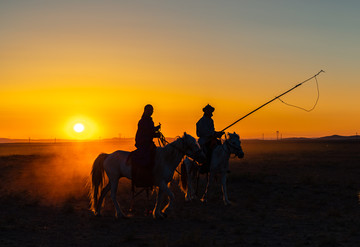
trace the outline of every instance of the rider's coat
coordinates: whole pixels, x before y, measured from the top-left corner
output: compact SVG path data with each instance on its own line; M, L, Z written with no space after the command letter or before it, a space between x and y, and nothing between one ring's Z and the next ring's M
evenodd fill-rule
M204 115L196 124L196 131L197 135L199 138L198 143L199 141L200 146L204 146L206 143L210 142L215 133L214 122L212 118Z
M138 128L135 139L135 146L139 149L146 149L144 150L152 149L156 146L155 145L152 138L156 137L156 129L154 125L154 123L151 117L149 116L144 116L144 114L140 120L139 120L138 124Z

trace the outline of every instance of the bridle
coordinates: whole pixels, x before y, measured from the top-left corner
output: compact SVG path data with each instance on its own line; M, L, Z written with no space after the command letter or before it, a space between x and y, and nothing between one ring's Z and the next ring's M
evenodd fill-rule
M171 143L170 144L171 146L181 152L182 154L187 156L193 159L193 160L197 160L197 156L198 158L202 151L200 148L199 149L189 154L186 150L188 145L187 145L185 140L183 140L187 137L185 135L184 138L178 138L181 139L182 143L182 148L180 148Z
M195 160L197 160L197 156L198 158L202 151L200 148L196 151L190 154L189 155L186 151L187 147L186 143L184 139L186 138L186 134L185 133L184 138L178 137L178 139L181 139L182 143L182 148L180 148L176 146L172 143L170 143L165 139L164 135L160 132L160 137L158 138L159 144L160 146L164 146L168 144L175 149L181 152L182 154L187 156Z
M226 144L227 148L229 153L234 153L236 156L237 151L239 152L243 152L243 151L240 146L239 148L238 146L233 144L230 140L231 139L228 139L225 135L225 139L226 139L224 143ZM235 152L232 152L231 149L235 150Z

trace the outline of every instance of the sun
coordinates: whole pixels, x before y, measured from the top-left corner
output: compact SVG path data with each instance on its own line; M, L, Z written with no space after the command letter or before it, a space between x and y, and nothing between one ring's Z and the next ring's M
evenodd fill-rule
M68 119L64 126L64 133L66 137L71 139L78 140L84 140L89 139L87 140L93 139L100 135L99 133L98 126L94 120L93 119L83 115L77 115Z
M80 123L76 123L73 127L74 131L78 133L79 133L83 132L85 128L84 125Z

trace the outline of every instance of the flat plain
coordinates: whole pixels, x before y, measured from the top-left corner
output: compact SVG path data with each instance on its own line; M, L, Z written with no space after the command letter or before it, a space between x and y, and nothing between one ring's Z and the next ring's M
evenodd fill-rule
M165 220L153 220L150 214L155 202L155 195L140 194L135 200L131 219L114 220L114 209L109 194L106 198L102 217L95 217L89 209L88 188L88 181L92 163L99 153L133 149L133 142L128 140L109 142L40 143L0 144L0 246L7 246L360 246L360 206L359 202L360 184L360 140L344 141L296 140L267 141L245 140L242 144L245 155L244 159L231 158L228 179L229 198L233 202L231 206L224 206L221 200L221 188L217 180L208 201L205 205L199 201L185 202L184 195L174 181L171 187L176 197L176 204L171 214ZM131 186L128 179L122 179L119 185L118 200L124 211L128 211L130 206ZM204 190L204 177L199 185L199 196Z

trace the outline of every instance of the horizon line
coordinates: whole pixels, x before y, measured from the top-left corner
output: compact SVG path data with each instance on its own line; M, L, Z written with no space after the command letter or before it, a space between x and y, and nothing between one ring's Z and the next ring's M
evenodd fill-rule
M76 142L93 142L108 141L131 140L135 140L135 137L112 137L108 138L88 139L77 139L55 138L4 138L0 137L0 143L53 143ZM294 136L295 137L278 138L274 137L268 138L245 138L241 140L254 140L265 141L269 140L271 141L276 140L280 141L281 140L305 140L328 139L356 139L360 138L359 134L346 136L347 135L339 135L335 134L330 136L310 137L301 137L303 136L298 137ZM177 137L165 137L168 139L174 139Z

